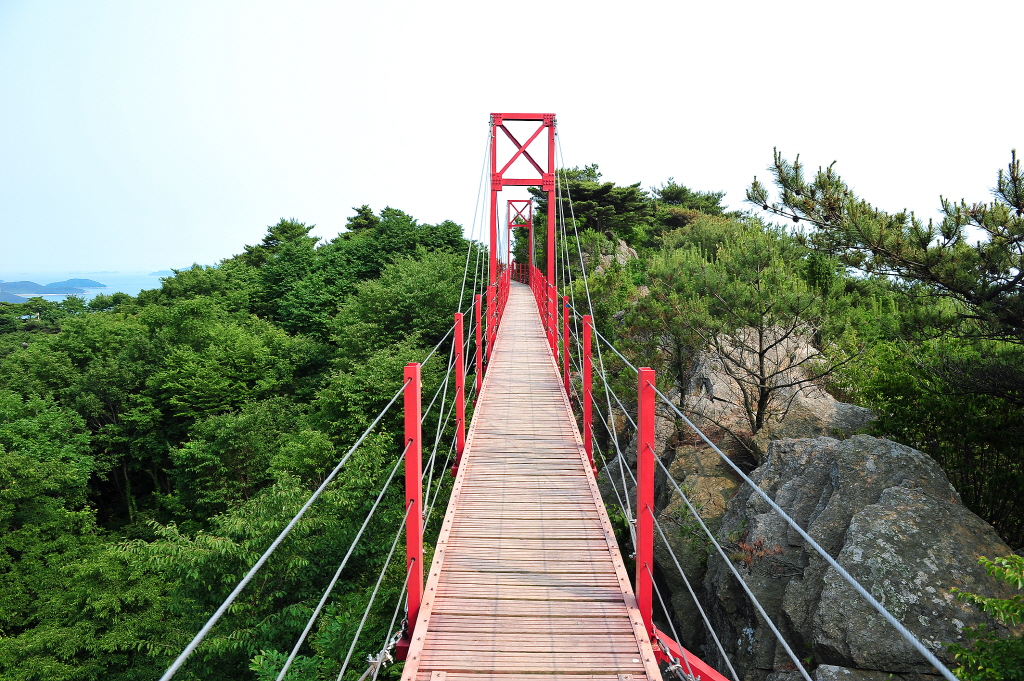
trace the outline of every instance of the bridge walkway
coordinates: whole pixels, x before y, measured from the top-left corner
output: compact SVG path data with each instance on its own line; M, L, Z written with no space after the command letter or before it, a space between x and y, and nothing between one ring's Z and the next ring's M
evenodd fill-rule
M530 288L513 283L435 552L402 681L509 681L516 678L537 681L660 681L661 676L569 404L562 389L558 369L550 353Z

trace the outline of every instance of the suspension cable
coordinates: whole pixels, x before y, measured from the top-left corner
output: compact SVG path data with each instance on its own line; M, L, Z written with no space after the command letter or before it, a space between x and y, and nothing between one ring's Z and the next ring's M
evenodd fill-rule
M485 143L485 149L481 168L476 201L474 207L474 213L472 222L470 228L470 239L468 239L466 259L463 280L459 300L458 307L461 308L468 274L468 269L470 254L473 250L473 244L472 237L477 221L477 216L480 206L486 171L490 153L490 142L491 134L488 133Z
M282 542L288 535L310 507L335 478L341 469L401 395L408 384L407 380L335 467L266 550L181 653L162 675L159 681L167 681L172 678L191 654L205 638L213 627Z
M335 572L292 650L278 676L276 681L282 681L287 673L306 638L313 626L355 548L386 493L411 444L410 440L396 462L388 478L385 482L381 491L351 543L341 563Z
M739 681L739 677L728 657L721 642L688 579L657 518L654 518L654 525L658 531L665 547L666 548L682 578L685 585L700 614L705 625L713 639L720 654L725 663L728 667L734 681Z
M891 624L937 669L950 681L955 681L956 677L901 623L843 568L787 514L729 458L670 400L655 386L651 386L662 400L667 405L727 463L737 474L744 481L755 491L791 526L826 560L830 566L834 569ZM615 396L621 407L621 402L608 385L606 377L599 371L606 388ZM602 335L601 337L616 354L623 356ZM655 457L663 468L660 458ZM691 513L696 514L691 507ZM712 542L717 543L712 536ZM678 488L673 480L673 485ZM636 369L630 364L630 368Z
M668 480L677 493L682 498L690 512L704 530L721 557L753 604L802 675L806 681L811 681L810 677L802 664L756 597L750 589L710 530L696 511L689 499L680 488L659 457L655 455L653 458L665 473Z
M405 516L401 525L396 533L384 565L378 578L352 642L350 646L338 676L338 681L342 678L357 644L363 628L371 610L380 586L383 581L400 538L404 529L405 522L412 508L412 502L407 504Z
M674 640L678 643L680 638L677 632L671 616L650 567L649 563L645 568L649 575L653 589L658 598L660 604L671 629ZM689 661L686 649L681 647L682 661L686 666L688 678L693 679L698 678L694 674ZM679 659L671 656L666 645L664 652L676 663L672 666L679 668Z
M956 678L928 648L922 643L857 581L763 490L756 484L669 400L657 387L652 385L654 390L676 413L680 418L704 440L733 470L756 493L777 513L848 583L888 622L949 681L956 681Z

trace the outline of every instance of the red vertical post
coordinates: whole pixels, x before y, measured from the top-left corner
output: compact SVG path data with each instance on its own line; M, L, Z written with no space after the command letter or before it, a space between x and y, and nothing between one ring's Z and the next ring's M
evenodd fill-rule
M549 280L547 293L548 313L548 329L549 341L553 355L557 362L558 350L558 319L556 309L557 290L554 284Z
M534 239L533 221L531 217L529 225L529 232L528 257L532 275L532 269L535 264Z
M456 458L453 473L458 469L465 446L465 389L464 324L462 313L454 313L454 346L453 350L456 391L455 397L456 419Z
M654 391L655 373L653 369L645 367L638 370L638 416L636 514L636 595L638 606L649 636L653 639L654 631L652 616L652 596L654 508L654 419L655 395Z
M555 127L552 123L548 128L548 157L547 198L547 279L551 289L548 305L551 329L552 352L557 355L557 319L556 308L557 288L558 284L556 270L556 205L557 199L555 165Z
M404 409L405 425L405 491L408 510L406 521L407 551L408 635L410 639L417 620L423 591L423 521L422 498L422 450L421 419L421 364L411 363L405 367Z
M501 123L500 115L496 121L492 114L491 123L490 152L491 178L491 185L489 211L489 286L487 290L487 330L488 346L487 350L489 358L492 335L492 326L497 297L498 263L498 231L497 210L498 194L502 189L502 179L498 172L497 159L497 130L494 126Z
M475 357L476 373L475 377L476 391L476 398L479 398L482 382L483 374L482 351L482 297L478 293L475 297L475 308L476 344Z
M569 305L568 300L568 296L563 295L562 304L562 309L563 313L562 318L563 353L563 380L564 388L567 398L570 394L570 338L568 320Z
M596 471L593 455L592 414L592 365L591 352L592 334L591 329L592 319L590 315L585 315L583 319L583 340L582 352L583 372L582 381L583 403L582 407L583 415L584 432L583 436L584 442L584 447L592 468Z

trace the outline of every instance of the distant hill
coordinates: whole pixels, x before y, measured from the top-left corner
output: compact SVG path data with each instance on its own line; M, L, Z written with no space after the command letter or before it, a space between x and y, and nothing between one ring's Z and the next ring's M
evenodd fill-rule
M18 281L16 282L4 282L0 283L0 291L7 293L28 294L82 294L86 292L83 289L72 286L50 285L43 286L31 281Z
M0 284L0 302L15 303L23 303L27 300L25 298L12 294L3 291L2 288L3 284Z
M51 283L46 285L46 287L72 287L95 288L107 288L107 285L90 279L85 279L78 278L74 279L69 279L65 281Z
M174 272L171 270L160 270L153 272L149 273L149 276L162 276L160 277L169 276L173 276Z

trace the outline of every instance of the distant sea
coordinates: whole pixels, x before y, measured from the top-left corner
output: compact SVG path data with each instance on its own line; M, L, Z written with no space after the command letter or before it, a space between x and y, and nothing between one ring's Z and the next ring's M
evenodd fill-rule
M147 272L116 272L74 271L28 272L0 271L0 280L9 282L18 281L31 281L41 285L65 281L71 279L89 279L106 285L106 288L85 288L86 293L77 295L88 299L98 294L109 294L120 292L134 296L144 289L152 289L161 287L161 275L152 275ZM62 300L68 296L64 294L45 294L41 297L50 300ZM166 277L171 274L169 270L161 270L160 273L167 272ZM0 283L0 292L4 284ZM26 300L31 296L24 296Z

